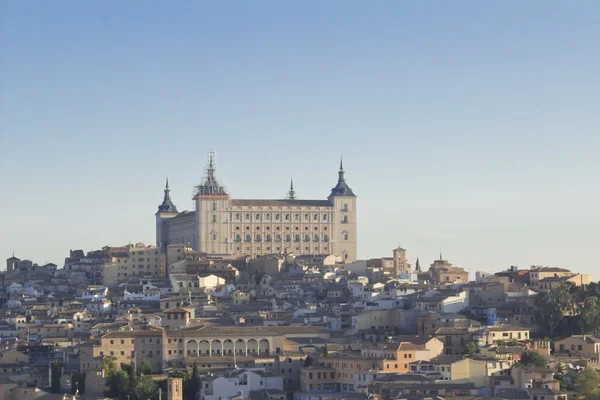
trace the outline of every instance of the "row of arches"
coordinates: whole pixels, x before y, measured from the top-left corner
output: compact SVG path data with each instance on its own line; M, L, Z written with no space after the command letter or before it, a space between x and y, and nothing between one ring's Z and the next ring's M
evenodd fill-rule
M242 355L257 355L262 354L267 356L270 352L270 342L266 339L259 339L261 340L251 339L247 340L241 339L234 340L228 339L222 340L218 339L197 341L192 339L186 342L186 354L191 357L203 355L215 356Z

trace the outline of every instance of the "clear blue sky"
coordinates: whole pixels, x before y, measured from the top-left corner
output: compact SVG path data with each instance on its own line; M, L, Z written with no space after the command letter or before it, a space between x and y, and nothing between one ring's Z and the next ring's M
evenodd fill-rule
M62 264L70 249L91 249L140 241L154 243L154 212L161 201L165 175L170 177L173 199L180 210L192 208L192 189L201 179L208 149L217 151L218 175L234 198L282 198L292 176L301 198L325 198L336 181L339 156L343 153L348 182L359 197L359 257L389 256L398 244L407 249L410 262L431 263L443 247L444 258L472 270L500 270L514 264L526 267L532 264L558 265L595 274L600 238L600 2L594 1L253 1L4 1L0 3L0 119L1 139L0 254Z

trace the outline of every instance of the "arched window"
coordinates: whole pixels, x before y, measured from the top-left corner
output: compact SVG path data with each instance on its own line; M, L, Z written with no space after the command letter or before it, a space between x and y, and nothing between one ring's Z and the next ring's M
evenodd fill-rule
M288 221L290 220L290 214L285 214L285 220Z
M294 219L295 221L299 221L300 219L300 214L296 213L295 215L294 213Z
M304 220L307 221L311 220L310 219L310 218L309 214L305 214L304 216Z
M259 221L261 220L261 215L257 213L256 216L256 220Z
M238 222L241 218L241 217L240 213L236 213L235 216L235 218Z
M265 215L266 220L269 221L271 220L271 215L272 214L268 213Z
M323 221L327 221L328 219L328 214L323 214Z
M314 214L313 219L314 221L318 221L319 220L319 216L318 214Z
M248 221L252 220L251 219L251 217L250 213L246 213L245 215L245 219Z
M279 221L281 217L279 213L275 214L275 220Z

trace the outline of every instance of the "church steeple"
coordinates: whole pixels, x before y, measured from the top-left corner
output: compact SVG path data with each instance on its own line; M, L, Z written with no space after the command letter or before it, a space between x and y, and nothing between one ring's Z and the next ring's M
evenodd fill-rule
M419 263L419 258L417 258L415 266L415 271L417 272L421 272L420 261Z
M294 189L293 180L292 178L290 184L290 189L288 193L287 199L290 200L296 200L296 193Z
M333 188L331 192L330 197L337 196L351 196L356 197L351 188L347 184L345 180L345 173L343 167L343 159L340 159L340 167L338 173L338 180L337 185Z
M169 186L168 177L166 179L166 183L164 191L164 196L162 204L158 207L158 211L160 212L167 213L176 213L178 212L176 207L172 201L171 202L170 194L170 190Z

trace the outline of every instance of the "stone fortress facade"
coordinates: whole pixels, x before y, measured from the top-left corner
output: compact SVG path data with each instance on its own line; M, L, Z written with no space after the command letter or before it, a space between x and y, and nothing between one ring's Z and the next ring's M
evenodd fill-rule
M292 253L298 255L317 255L332 254L340 257L348 263L357 259L357 209L356 196L346 182L344 169L341 161L336 185L325 200L297 200L292 183L286 199L263 200L233 199L216 178L214 153L210 153L204 181L195 189L195 210L179 212L170 197L170 190L167 182L164 192L164 198L156 214L156 244L164 253L171 244L189 244L193 250L204 252L210 255L237 256L249 255L253 258L270 254Z

